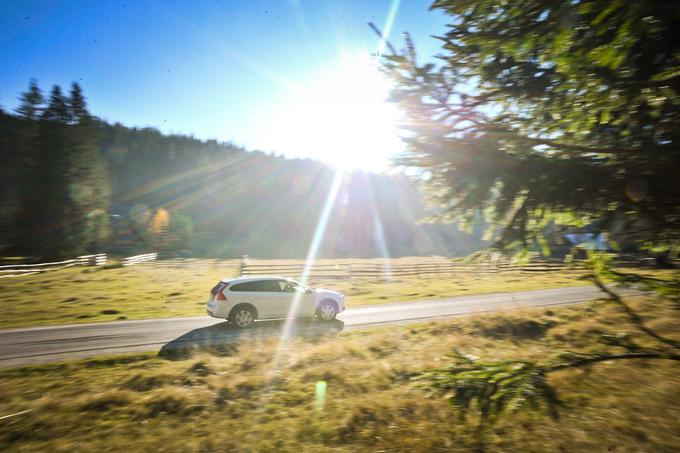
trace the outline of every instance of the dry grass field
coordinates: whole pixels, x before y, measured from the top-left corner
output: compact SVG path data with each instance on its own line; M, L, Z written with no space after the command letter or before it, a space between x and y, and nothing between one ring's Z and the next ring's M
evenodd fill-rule
M11 415L0 422L0 450L17 452L24 451L203 451L398 451L421 452L444 451L567 451L668 452L680 450L680 363L665 360L608 362L551 374L549 382L558 392L561 403L557 420L542 413L521 412L504 416L480 434L477 412L462 413L450 405L444 396L424 389L415 377L424 370L440 368L452 362L454 350L485 360L520 359L547 361L564 350L592 353L618 350L601 340L612 335L626 335L643 346L647 340L631 328L618 308L602 301L576 307L517 311L405 326L346 332L322 337L295 338L282 350L275 339L247 339L232 347L203 351L189 358L172 361L149 354L112 357L0 371L0 416ZM636 299L634 304L658 332L678 338L679 311L664 301Z
M0 279L0 328L137 319L203 315L209 291L221 278L235 276L238 271L233 261L191 260L181 265L168 265L162 262L126 267L75 267L33 275ZM349 306L441 298L460 295L584 285L589 283L580 279L581 273L565 270L552 272L508 272L493 274L472 272L386 278L381 280L357 276L350 278L319 280L313 276L308 284L344 292ZM442 258L399 258L394 263L441 263ZM251 261L255 263L297 264L302 261L284 260ZM349 260L320 260L322 264L345 263ZM377 260L351 260L357 265L379 262Z

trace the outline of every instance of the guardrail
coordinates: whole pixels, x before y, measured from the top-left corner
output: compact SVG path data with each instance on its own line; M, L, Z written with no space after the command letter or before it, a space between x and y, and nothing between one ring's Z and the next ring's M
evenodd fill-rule
M4 265L0 266L0 278L14 277L38 274L44 272L67 268L74 266L98 266L107 264L107 254L95 254L93 255L84 255L71 259L62 261L54 262L31 264L22 264Z
M124 258L121 263L125 266L135 265L149 262L156 261L158 254L156 253L150 253L146 254L142 254Z

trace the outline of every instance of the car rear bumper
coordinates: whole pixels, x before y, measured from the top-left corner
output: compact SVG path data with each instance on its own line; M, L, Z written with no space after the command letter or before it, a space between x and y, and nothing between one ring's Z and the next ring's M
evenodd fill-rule
M206 309L207 314L212 317L216 318L225 319L228 317L229 311L231 307L228 303L219 301L213 301L208 302Z

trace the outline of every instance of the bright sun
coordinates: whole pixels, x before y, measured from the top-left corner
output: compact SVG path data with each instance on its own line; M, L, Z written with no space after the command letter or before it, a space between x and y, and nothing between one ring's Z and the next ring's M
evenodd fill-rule
M286 107L277 120L273 131L281 147L295 154L313 157L340 167L352 169L383 170L389 165L390 157L404 149L396 127L398 116L396 106L386 101L389 91L389 83L369 56L349 58L308 86L300 88L292 102Z

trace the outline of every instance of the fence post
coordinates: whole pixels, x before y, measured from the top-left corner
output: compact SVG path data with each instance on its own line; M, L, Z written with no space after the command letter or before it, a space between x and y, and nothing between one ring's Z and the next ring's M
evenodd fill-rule
M244 254L241 258L240 269L240 276L244 276L246 274L247 270L248 255Z
M391 268L389 264L384 260L380 262L380 277L379 277L381 282L389 282L391 278Z

